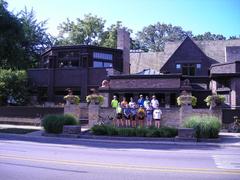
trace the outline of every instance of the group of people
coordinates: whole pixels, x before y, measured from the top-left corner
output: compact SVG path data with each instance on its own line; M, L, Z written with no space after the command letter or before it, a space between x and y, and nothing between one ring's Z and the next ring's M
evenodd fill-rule
M153 95L151 101L147 95L144 99L143 95L140 95L138 101L134 102L133 98L131 96L129 104L124 96L122 100L122 102L118 101L116 96L113 96L113 100L111 101L111 105L116 111L116 116L113 121L114 126L119 127L135 127L139 126L143 127L145 125L148 127L154 125L159 129L160 125L160 121L162 116L162 112L159 107L159 101L157 100L155 95ZM153 123L154 120L154 124Z

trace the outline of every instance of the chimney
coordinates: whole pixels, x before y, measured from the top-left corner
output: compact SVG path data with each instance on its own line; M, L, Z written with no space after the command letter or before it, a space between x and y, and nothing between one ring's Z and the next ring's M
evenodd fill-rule
M123 50L123 74L129 74L130 72L130 36L129 32L128 32L123 28L119 28L117 31L117 49L119 49Z
M227 46L225 50L225 62L231 62L240 61L240 46Z

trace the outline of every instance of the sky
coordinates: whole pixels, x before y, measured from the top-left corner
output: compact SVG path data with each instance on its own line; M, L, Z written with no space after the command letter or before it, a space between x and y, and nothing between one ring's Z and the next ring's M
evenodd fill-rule
M221 34L227 37L234 35L240 35L240 0L4 0L8 2L8 10L12 11L15 13L21 10L26 6L29 11L32 7L35 12L37 20L42 21L48 19L48 25L47 23L48 32L54 36L58 35L57 26L68 18L73 21L77 18L83 18L85 13L86 14L90 13L106 20L106 28L117 21L122 21L123 25L133 30L133 35L147 26L158 22L170 24L176 26L180 26L186 31L192 31L194 35L201 34L205 32L210 32L216 34Z

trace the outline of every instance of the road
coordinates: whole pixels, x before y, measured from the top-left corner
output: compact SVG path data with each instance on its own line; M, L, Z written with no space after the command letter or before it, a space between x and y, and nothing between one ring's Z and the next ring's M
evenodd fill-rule
M116 180L135 179L140 180L153 179L188 179L201 180L205 179L228 180L240 179L240 149L235 147L204 146L149 144L122 143L87 141L73 141L69 139L59 139L59 140L48 138L37 142L22 140L0 138L0 180L49 180L53 179L62 180L69 180L73 179L92 180L100 179L109 180Z

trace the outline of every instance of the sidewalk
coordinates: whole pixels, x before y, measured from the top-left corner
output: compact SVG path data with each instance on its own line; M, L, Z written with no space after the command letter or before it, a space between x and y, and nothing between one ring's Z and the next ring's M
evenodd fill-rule
M4 125L0 124L0 129L5 128L17 128L34 129L39 130L34 132L26 134L14 134L0 133L0 138L5 139L13 139L20 140L43 141L56 140L56 142L60 140L75 142L79 142L80 143L81 141L88 142L119 143L134 144L154 144L183 145L216 146L232 147L236 147L240 148L240 133L232 133L220 132L219 139L211 141L196 142L190 141L178 141L174 138L157 138L135 137L122 137L102 136L84 135L84 134L77 138L72 138L75 136L69 136L53 135L52 137L46 136L42 136L43 131L42 127L36 126L28 126L8 125ZM86 131L89 129L85 128L82 128L82 131Z

